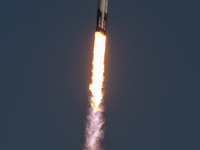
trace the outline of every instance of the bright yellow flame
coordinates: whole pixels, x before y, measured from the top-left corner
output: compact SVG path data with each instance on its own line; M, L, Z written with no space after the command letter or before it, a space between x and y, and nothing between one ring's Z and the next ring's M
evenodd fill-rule
M103 95L102 90L104 78L104 58L105 52L106 36L99 32L96 32L95 35L95 39L93 55L93 67L92 74L93 72L92 79L92 83L91 83L89 88L92 93L92 99L91 97L92 102L91 105L95 113L97 111L101 111L100 105L102 100Z

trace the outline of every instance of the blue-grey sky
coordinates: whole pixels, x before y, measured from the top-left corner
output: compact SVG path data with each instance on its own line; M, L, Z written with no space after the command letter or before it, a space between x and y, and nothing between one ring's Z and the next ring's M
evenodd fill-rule
M106 64L105 73L106 78L104 103L105 107L106 129L104 140L102 144L105 150L200 150L200 59L200 8L200 1L194 0L189 1L183 0L125 0L109 0L107 36ZM97 0L10 0L0 1L0 126L0 150L81 150L84 143L84 133L86 116L88 107L88 86L91 80L92 52L96 22Z

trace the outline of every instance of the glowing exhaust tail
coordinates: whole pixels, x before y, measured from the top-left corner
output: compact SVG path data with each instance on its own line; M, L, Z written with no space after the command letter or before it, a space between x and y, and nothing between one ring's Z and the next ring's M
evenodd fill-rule
M91 105L89 110L89 114L87 117L87 121L85 134L86 138L85 146L85 150L101 150L100 142L102 139L104 135L103 134L102 126L104 123L104 119L102 114L103 110L102 102L103 94L102 90L104 78L104 58L105 52L106 36L100 32L96 32L95 34L95 38L93 56L93 63L92 78L92 82L89 87L90 90L92 95L90 99L90 103Z

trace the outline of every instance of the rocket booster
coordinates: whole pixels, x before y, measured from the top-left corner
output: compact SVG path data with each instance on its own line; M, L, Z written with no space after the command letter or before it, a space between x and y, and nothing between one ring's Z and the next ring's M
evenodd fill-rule
M96 31L103 33L104 35L106 34L107 22L107 18L108 12L107 14L108 10L108 0L98 0L98 3L97 16Z

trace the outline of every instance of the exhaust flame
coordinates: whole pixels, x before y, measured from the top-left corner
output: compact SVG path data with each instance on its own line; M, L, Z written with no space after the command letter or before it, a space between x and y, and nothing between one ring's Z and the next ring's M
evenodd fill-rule
M92 95L90 100L90 104L91 106L89 110L89 115L87 116L86 133L85 132L86 140L85 145L86 149L84 150L101 150L100 143L104 135L103 134L102 126L104 123L104 119L102 114L103 110L102 103L103 94L102 90L104 78L104 58L105 52L106 36L99 32L95 32L95 38L93 56L93 63L92 78L92 82L89 87L90 90Z

